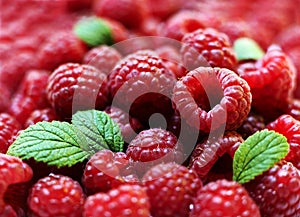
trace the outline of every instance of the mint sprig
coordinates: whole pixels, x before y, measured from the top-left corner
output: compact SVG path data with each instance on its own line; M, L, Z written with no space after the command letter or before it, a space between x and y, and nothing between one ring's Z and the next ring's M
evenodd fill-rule
M233 180L238 182L242 184L247 182L253 179L257 176L268 170L287 155L289 150L289 145L286 137L274 131L262 130L254 134L246 139L239 147L236 152L234 156L233 163Z
M110 149L114 151L123 151L123 139L119 128L105 112L93 110L78 112L74 116L73 124L66 122L57 121L47 122L40 122L27 128L19 134L19 135L9 148L6 154L26 159L34 158L33 159L38 162L43 162L51 166L57 166L58 168L66 166L70 167L89 158L100 149Z
M264 55L265 54L263 50L258 44L257 42L250 38L244 37L240 38L238 38L238 39L234 41L234 51L236 52L237 58L239 61L246 60L256 60L261 59Z

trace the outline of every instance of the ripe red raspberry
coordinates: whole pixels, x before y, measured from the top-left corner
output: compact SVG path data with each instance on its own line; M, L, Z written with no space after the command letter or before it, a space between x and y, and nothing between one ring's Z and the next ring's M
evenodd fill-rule
M190 206L192 203L197 191L202 187L202 183L195 172L192 170L190 170L185 167L175 163L169 163L165 164L159 164L149 169L143 177L143 182L146 187L148 196L150 200L151 208L151 214L156 217L172 216L177 217L185 217L189 216Z
M106 46L107 45L102 45L98 47L96 47L88 51L83 58L83 64L91 65L108 75L114 67L119 60L121 59L121 55L117 50L112 47Z
M264 118L260 115L250 112L250 113L239 128L238 127L237 132L245 139L247 138L256 132L262 130L266 128Z
M293 99L289 105L287 109L286 114L291 115L291 116L299 121L300 121L300 99Z
M59 119L56 114L54 110L51 108L47 108L43 109L37 109L32 112L27 119L24 124L24 129L30 126L42 121L46 121L50 122L54 120L58 120Z
M128 28L138 28L146 18L148 15L148 10L146 6L143 1L125 0L120 1L118 0L95 0L93 4L93 10L95 14L101 17L106 17L120 22L125 26Z
M146 130L139 133L130 143L126 151L127 156L134 161L134 167L139 174L145 172L147 168L149 168L159 163L164 162L175 162L179 163L179 164L183 162L183 149L182 145L177 140L176 136L170 132L159 128L154 128Z
M284 113L292 97L295 85L295 69L287 55L278 47L274 45L269 48L267 52L263 58L254 62L250 62L244 63L239 66L237 71L241 78L245 79L249 85L251 89L253 100L252 104L253 110L260 114L264 117L266 121L271 121L275 119L279 116Z
M294 49L296 47L300 47L300 41L299 43L300 33L300 25L292 25L290 26L279 33L274 40L276 44L277 44L282 47L282 49L286 52L287 52Z
M12 116L6 113L0 113L0 153L4 153L5 154L8 148L12 143L14 141L15 137L21 128L21 126L17 120Z
M33 216L53 216L80 217L82 213L85 197L81 187L78 182L75 181L69 177L61 175L49 174L49 175L39 180L32 187L29 194L27 204L28 202L29 213Z
M257 177L251 182L246 184L246 188L251 196L260 208L261 214L262 217L276 216L285 217L295 217L299 216L300 210L300 171L290 163L285 162L281 162L274 166L270 169L261 175Z
M289 153L288 154L285 158L286 161L289 161L293 163L296 168L300 169L300 121L296 119L289 115L283 115L279 117L274 121L268 124L267 127L268 129L273 130L283 135L287 138L287 140L290 145Z
M296 83L297 83L294 93L294 97L300 99L300 62L298 61L300 57L300 46L296 47L295 48L288 51L287 54L291 59L294 64L296 68L297 74L297 79Z
M181 50L182 60L185 66L189 69L194 69L200 66L206 66L226 68L233 70L236 68L237 63L237 59L235 54L231 46L231 43L227 35L216 30L212 28L208 28L204 29L199 29L193 32L185 34L182 40L183 44Z
M116 43L120 42L129 38L129 33L125 26L120 22L117 21L117 20L101 17L101 18L108 26L111 31L112 38L115 43Z
M249 86L245 80L241 78L231 70L223 68L216 68L202 67L195 70L191 71L185 76L180 79L176 84L173 91L173 100L182 117L186 120L188 124L207 133L224 126L226 130L234 130L238 128L246 118L250 110L252 97Z
M1 93L0 98L0 112L6 112L10 104L10 100L11 94L9 90L5 84L1 84L0 82L0 89ZM0 75L1 77L1 72Z
M32 177L33 173L31 168L25 163L20 159L16 157L10 156L0 153L0 178L1 182L0 189L0 215L9 217L20 216L24 215L17 215L25 212L20 209L24 209L24 202L26 201L26 197L27 191L21 185L30 181Z
M165 19L176 12L180 10L183 5L183 0L167 0L163 1L157 0L147 0L147 6L149 9L151 15L158 19L163 20Z
M107 216L116 217L126 216L143 217L150 217L150 204L146 192L144 188L138 185L122 185L117 188L112 190L107 193L98 193L88 197L85 202L84 207L83 217Z
M238 216L253 217L260 217L260 213L258 207L249 195L245 188L237 182L224 180L217 180L217 181L209 183L202 188L197 192L197 196L192 210L190 216L191 217L213 217L220 216L234 217Z
M118 152L114 153L109 150L101 150L96 153L90 158L85 167L84 174L83 172L82 182L84 186L86 191L88 195L94 194L98 192L106 192L113 188L112 187L120 184L127 183L124 177L130 174L129 160L126 154L122 152Z
M70 118L73 112L75 112L79 110L91 108L104 109L109 101L109 95L107 87L107 76L95 68L91 66L87 65L83 65L75 63L68 63L60 66L53 72L49 78L47 88L46 90L48 99L55 111L58 116L62 118Z
M206 139L200 143L196 145L196 146L192 153L190 161L189 168L193 169L203 181L206 181L212 174L216 175L216 172L224 177L222 178L229 178L231 181L232 173L232 161L235 151L242 142L244 141L240 134L233 131L232 132L228 131L221 137L217 139L215 138ZM216 167L217 164L222 165L221 169Z
M62 64L69 62L81 63L83 57L87 50L87 49L83 42L76 37L72 32L66 31L60 31L52 34L41 46L37 54L38 60L41 68L49 70L53 70Z
M241 37L250 37L251 30L249 24L244 20L240 20L231 20L224 22L222 22L220 26L217 27L218 31L225 33L229 38L231 43L233 44L235 40Z

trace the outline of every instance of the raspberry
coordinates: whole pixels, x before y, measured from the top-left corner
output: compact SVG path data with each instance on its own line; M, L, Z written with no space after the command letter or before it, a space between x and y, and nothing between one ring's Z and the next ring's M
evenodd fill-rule
M49 174L49 175L39 180L32 187L29 194L27 204L28 202L29 212L32 216L53 216L80 217L82 213L85 197L83 193L82 189L79 183L66 176L61 175Z
M183 148L181 144L177 140L176 136L169 132L165 130L158 128L154 128L146 130L139 133L130 143L127 149L126 153L129 158L135 162L134 166L138 173L144 173L146 169L144 168L149 168L152 166L161 162L176 162L181 163L183 159Z
M108 75L116 64L121 58L121 55L117 50L112 47L106 46L107 45L103 45L98 47L97 47L90 50L86 53L83 59L83 64L86 64L94 66L94 67Z
M244 139L248 138L250 136L256 132L261 130L265 129L265 123L264 118L260 115L253 113L254 112L250 113L239 128L237 130L238 133L241 134Z
M255 203L249 195L245 188L238 183L233 181L221 180L217 180L217 181L209 183L202 188L197 192L197 196L195 201L194 206L191 212L190 217L199 217L197 216L206 217L226 216L228 217L245 216L250 217L260 217L259 209Z
M231 46L230 40L227 35L216 30L212 28L207 28L205 29L199 29L190 33L185 34L182 40L183 44L181 50L182 60L185 66L190 69L194 69L200 66L206 66L226 68L233 70L236 68L237 62L236 56Z
M221 137L217 139L213 138L207 139L196 145L195 149L193 150L192 155L190 161L189 168L195 170L199 177L204 181L208 179L212 174L220 174L224 176L223 178L228 177L232 177L232 161L235 151L238 147L244 140L239 134L233 131L231 132L228 131ZM220 167L216 167L217 163L222 166L220 171ZM230 157L226 157L227 154Z
M267 127L268 129L273 130L279 133L284 135L287 139L287 140L290 145L290 149L288 154L285 158L286 161L289 161L293 163L296 168L300 169L300 122L289 115L283 115L279 117L274 121L268 124Z
M300 99L293 99L289 105L287 110L286 113L286 114L291 115L291 116L299 121L300 121Z
M0 113L0 153L4 153L5 154L8 148L12 143L13 142L15 137L21 128L21 127L18 121L12 116L6 113Z
M136 119L129 116L130 115L122 110L122 109L112 106L107 108L106 107L105 111L113 120L115 122L119 125L120 128L125 142L129 143L136 135L136 133L140 132L143 128L143 127L140 122Z
M112 190L107 193L98 193L88 197L85 202L84 207L83 217L108 216L115 217L120 216L149 217L150 215L150 204L146 192L144 188L138 185L122 185L117 188Z
M250 34L251 30L247 22L243 20L230 20L226 22L224 22L219 26L217 27L218 31L225 33L229 38L231 43L234 43L235 40L241 37L250 37Z
M165 19L176 12L180 10L183 5L183 1L181 0L167 0L163 1L157 0L148 0L147 3L148 7L150 11L150 14L156 18L164 20Z
M0 112L6 112L10 104L10 94L11 96L9 89L5 86L7 85L1 84L0 85L0 89L1 93L0 98Z
M110 190L114 186L125 183L127 182L124 178L129 168L129 160L126 154L121 152L114 153L109 150L101 150L94 154L87 163L85 167L84 173L82 178L82 182L84 186L86 191L89 195L94 194L98 192L106 192Z
M50 122L54 120L58 120L59 119L56 114L54 110L51 108L46 108L44 109L37 109L32 112L27 119L24 124L24 129L25 129L31 125L33 125L37 123L42 121L46 121Z
M260 114L264 117L266 121L271 121L275 119L279 116L284 113L288 105L293 93L295 85L295 69L288 57L282 52L280 48L274 45L270 47L265 55L262 59L255 62L250 62L244 63L239 66L237 71L241 77L246 80L250 87L253 98L252 106L254 111Z
M23 208L24 210L24 203L26 199L26 188L22 187L22 184L30 181L32 177L33 173L31 168L25 163L20 159L16 157L10 156L0 153L0 178L1 182L0 191L0 212L1 216L17 216L17 213L24 211L18 209Z
M48 99L55 111L58 116L65 119L70 118L73 112L80 110L89 108L93 108L104 109L107 104L109 100L109 94L107 88L107 79L106 75L95 68L91 66L87 65L83 65L75 63L68 63L60 66L53 72L49 78L47 88L46 90Z
M186 120L188 124L197 128L205 132L209 132L224 126L226 123L225 130L234 130L238 128L246 118L250 110L252 97L249 86L245 80L241 78L231 70L223 68L213 68L203 67L189 72L186 76L182 77L176 84L173 91L173 99L175 104L180 112L182 117Z
M151 208L151 214L156 217L171 216L182 217L189 216L189 208L193 201L196 195L197 190L201 188L202 184L200 180L197 176L195 172L175 163L169 163L165 164L159 164L149 169L143 177L143 182L146 187L148 196L150 200Z
M129 38L129 33L128 31L122 23L112 19L102 17L101 19L107 24L111 31L111 33L113 40L115 43L120 42Z
M75 35L68 31L60 31L62 32L57 32L50 36L41 46L37 54L38 60L42 69L53 70L62 64L69 62L81 63L84 55L87 49L82 41L79 40Z
M274 40L277 44L281 46L284 51L287 52L294 49L296 47L300 47L300 43L298 40L300 37L300 25L291 25L278 34Z
M251 196L256 202L259 205L262 217L276 216L281 217L295 217L299 215L300 211L300 174L299 170L290 163L285 162L281 162L274 166L270 169L261 175L257 177L251 182L246 184L246 188Z

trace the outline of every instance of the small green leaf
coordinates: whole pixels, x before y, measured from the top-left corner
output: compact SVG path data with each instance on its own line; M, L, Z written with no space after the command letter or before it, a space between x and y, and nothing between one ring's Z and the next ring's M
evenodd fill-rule
M10 155L19 157L22 159L26 159L33 158L39 162L44 162L51 166L51 165L55 165L58 167L69 166L69 167L83 161L92 155L94 152L86 145L86 141L84 135L70 124L66 122L52 121L54 122L40 122L36 124L29 127L20 133L20 134L9 148L7 154Z
M102 44L112 45L114 42L112 36L111 30L107 23L100 18L98 17L93 16L93 17L84 18L78 21L74 26L73 30L76 35L83 41L88 45L93 47Z
M257 60L263 57L265 53L264 52L261 47L257 44L257 42L250 38L244 37L235 40L234 45L234 49L236 53L237 57L237 58L239 61L246 60Z
M119 151L123 151L123 145L124 143L120 128L117 123L112 120L107 113L101 111L95 110L88 110L86 111L79 111L74 114L72 118L72 124L78 128L86 137L87 140L90 147L95 150L106 149L110 149L115 152Z
M233 165L233 180L238 182L242 184L248 182L269 169L286 156L289 150L289 145L286 137L274 131L262 130L254 134L246 139L239 147L236 152L234 156Z

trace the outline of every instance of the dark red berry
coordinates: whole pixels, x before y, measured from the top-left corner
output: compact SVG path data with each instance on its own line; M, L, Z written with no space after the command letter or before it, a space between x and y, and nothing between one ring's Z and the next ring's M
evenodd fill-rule
M291 115L291 116L299 121L300 121L300 99L293 99L289 105L287 109L286 114Z
M55 112L52 108L46 108L44 109L37 109L32 112L29 116L25 122L24 127L25 128L30 127L28 126L33 125L37 123L42 121L46 121L50 122L54 120L59 120L59 119Z
M239 128L238 127L237 132L245 139L247 138L256 132L261 130L265 129L265 123L264 118L260 115L253 113L250 112L250 113Z

